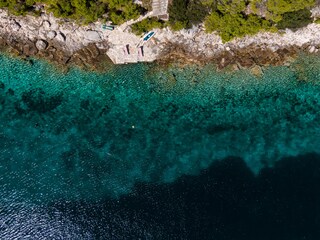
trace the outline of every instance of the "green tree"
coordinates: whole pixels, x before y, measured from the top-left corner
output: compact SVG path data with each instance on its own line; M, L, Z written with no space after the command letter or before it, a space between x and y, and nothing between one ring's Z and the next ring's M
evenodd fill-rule
M202 4L202 2L198 0L193 0L188 3L186 11L186 18L188 19L187 26L190 27L192 26L190 25L195 25L200 23L204 21L205 17L209 14L210 8Z
M217 4L217 10L218 10L223 14L229 14L233 15L244 11L248 2L245 0L219 0Z
M247 16L243 14L239 13L235 15L228 14L224 15L220 15L216 12L212 12L206 19L205 24L206 31L209 32L217 31L220 36L224 42L229 41L236 37L242 37L246 35L251 35L257 33L261 30L265 29L269 29L271 26L270 22L259 17L251 14Z
M141 21L132 25L131 28L134 33L138 35L140 35L151 30L155 28L161 28L165 26L165 23L157 18L153 17L154 18L148 18Z
M202 4L202 0L174 0L170 6L169 7L169 14L170 18L169 21L171 28L175 30L179 30L183 28L189 28L191 27L202 22L211 10L209 6L207 5Z
M177 21L182 27L182 28L186 28L188 24L188 19L186 14L187 10L188 2L185 0L174 0L170 6L168 12L169 12L170 20L169 18L170 25L175 25Z
M260 8L261 9L265 9L266 18L273 21L273 22L277 22L281 21L283 14L290 12L295 12L301 10L310 8L314 6L315 6L315 0L269 0L265 1L259 0L252 0L252 9L256 12L258 12Z
M282 20L277 23L277 28L282 29L289 28L294 29L303 27L307 25L313 21L311 17L311 12L307 9L303 9L298 11L292 12L288 12L283 14L282 16Z

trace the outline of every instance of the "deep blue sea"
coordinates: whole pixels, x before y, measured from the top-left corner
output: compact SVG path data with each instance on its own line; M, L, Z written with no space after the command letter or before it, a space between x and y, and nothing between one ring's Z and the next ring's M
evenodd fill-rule
M320 57L303 56L290 66L267 67L261 77L253 76L247 69L236 72L217 72L211 64L204 67L191 66L183 68L173 67L162 69L153 64L143 64L115 66L103 73L85 71L74 68L67 73L39 60L24 61L0 54L0 239L155 239L272 240L316 240L320 239Z

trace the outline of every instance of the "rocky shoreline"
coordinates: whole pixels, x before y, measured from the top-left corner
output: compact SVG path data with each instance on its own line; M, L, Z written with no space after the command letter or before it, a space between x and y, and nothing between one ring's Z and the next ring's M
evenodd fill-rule
M104 65L113 63L156 62L163 64L177 63L182 65L190 63L202 64L215 63L219 69L227 68L234 70L251 67L256 74L260 74L259 66L290 64L299 53L304 52L316 54L320 48L320 24L311 24L304 28L295 31L287 30L280 33L263 33L234 40L224 44L216 34L206 34L201 26L195 27L191 29L174 32L168 29L157 29L154 38L143 45L145 54L143 57L139 56L136 47L141 38L131 33L128 24L121 25L113 31L104 30L100 22L93 23L86 26L80 26L73 22L66 20L54 18L51 14L43 14L39 17L29 16L15 16L9 15L6 10L0 9L0 47L15 55L25 58L33 57L42 58L65 67L73 65L91 69L99 69ZM123 49L127 43L130 47L131 54L125 56Z

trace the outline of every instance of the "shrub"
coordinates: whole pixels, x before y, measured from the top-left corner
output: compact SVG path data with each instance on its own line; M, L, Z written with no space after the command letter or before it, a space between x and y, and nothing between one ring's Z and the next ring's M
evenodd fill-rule
M57 17L69 18L74 19L82 23L87 23L95 21L103 15L109 9L109 17L115 24L119 24L124 22L128 20L137 18L145 9L138 5L133 3L132 0L0 0L0 7L6 7L12 13L18 15L23 15L28 12L32 13L34 10L33 6L36 2L39 3L44 3L46 6L48 11L53 13Z
M265 9L266 18L273 21L274 22L279 22L283 19L282 18L285 13L294 12L308 8L313 7L315 4L315 0L269 0L265 1L259 0L252 0L252 9L256 12L260 9Z
M247 0L219 0L217 4L217 10L223 14L229 14L234 15L236 14L244 11L248 2Z
M149 11L153 10L152 9L152 0L142 0L142 6Z
M205 27L207 32L217 31L220 36L224 42L229 41L236 37L241 37L247 35L251 35L257 33L263 29L269 29L271 26L270 22L255 15L251 14L247 16L243 14L239 13L235 15L225 14L227 15L220 15L216 12L212 12L206 19L205 23Z
M175 22L186 23L184 27L186 27L188 22L188 19L186 15L188 3L187 0L174 0L171 5L170 5L168 10L170 18L169 23L170 21L170 25L174 24Z
M201 1L197 0L192 0L194 1L190 1L187 6L186 16L188 20L187 26L190 27L192 27L192 25L195 25L203 22L206 16L209 14L210 8L202 4Z
M154 17L155 18L149 18L145 19L140 22L136 23L130 26L132 30L135 34L140 35L151 30L155 28L161 28L165 26L165 23L162 21Z
M296 28L300 28L305 26L312 22L311 16L311 12L307 9L303 9L295 12L289 12L282 15L282 19L281 21L277 23L277 28L281 29L290 28L294 29Z
M175 30L179 30L183 28L189 28L193 25L201 23L205 18L209 12L211 8L206 5L202 4L203 3L199 0L174 0L170 6L169 7L169 14L170 18L169 23L172 29Z

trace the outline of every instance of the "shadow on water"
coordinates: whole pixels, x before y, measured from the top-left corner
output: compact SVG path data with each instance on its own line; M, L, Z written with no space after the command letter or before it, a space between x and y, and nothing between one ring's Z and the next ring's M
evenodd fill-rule
M55 204L53 208L65 212L81 226L94 232L97 239L208 239L245 240L252 239L267 240L274 239L289 240L308 239L313 240L320 239L320 155L310 154L301 156L282 159L272 168L265 168L255 177L242 159L231 157L219 162L214 163L209 169L205 170L198 176L185 176L180 178L172 184L159 185L149 184L138 184L132 193L117 200L109 200L100 204L80 203L67 203Z

